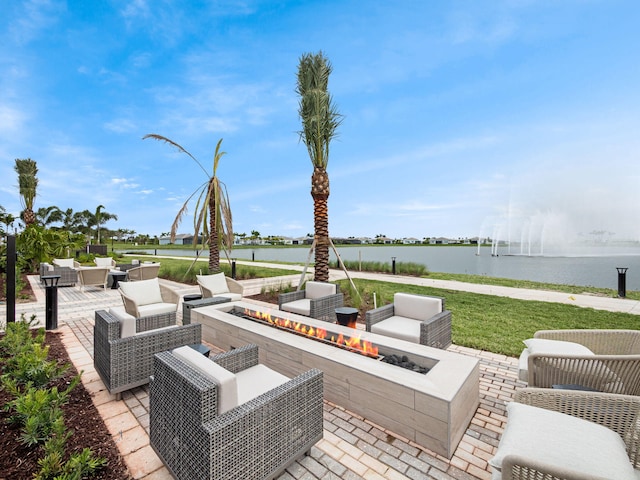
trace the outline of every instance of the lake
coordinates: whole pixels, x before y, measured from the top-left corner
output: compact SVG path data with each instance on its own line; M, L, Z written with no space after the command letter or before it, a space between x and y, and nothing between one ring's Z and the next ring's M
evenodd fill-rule
M498 256L492 256L490 247L483 247L478 251L477 247L453 246L404 246L400 245L378 246L337 246L338 251L342 260L357 261L374 261L391 263L392 257L396 257L396 262L410 262L425 264L429 271L437 272L469 274L561 284L589 286L618 289L618 276L617 267L626 267L626 290L640 290L640 251L633 249L619 249L611 248L585 254L570 256L537 256L509 255L499 252ZM296 247L268 248L255 247L234 250L232 257L239 259L261 261L277 261L305 264L309 253L309 248ZM157 248L146 251L151 254L178 256L193 256L193 250L174 250ZM337 259L331 250L331 261Z

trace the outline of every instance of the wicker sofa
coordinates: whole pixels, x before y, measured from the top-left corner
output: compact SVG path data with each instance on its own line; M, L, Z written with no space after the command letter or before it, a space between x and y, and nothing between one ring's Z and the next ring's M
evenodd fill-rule
M526 347L521 354L519 361L519 377L531 387L578 386L604 392L634 395L640 395L640 330L620 330L568 329L566 330L542 330L535 333L533 339L525 340Z
M336 317L335 308L343 306L344 299L344 295L340 293L337 284L322 282L308 281L304 284L305 288L297 291L280 294L278 298L279 309L290 312L334 323L336 322Z
M48 263L40 263L40 275L41 283L45 283L42 280L42 276L53 275L61 275L57 285L62 287L63 286L75 286L78 281L78 277L77 270L73 268L62 266L53 265Z
M222 297L228 298L232 301L241 300L243 295L243 286L235 280L226 276L221 271L221 273L209 275L195 275L203 298Z
M452 316L451 312L445 309L445 299L440 297L401 293L395 293L393 303L365 312L366 331L409 341L436 348L445 349L451 345L451 328Z
M297 458L307 453L323 434L323 376L321 370L313 369L291 379L258 364L258 346L246 345L211 358L186 359L173 352L166 351L155 355L154 372L150 387L150 444L176 479L183 480L209 479L214 480L246 480L274 478ZM276 378L278 386L270 388L264 383L265 377ZM247 387L253 389L255 384L259 384L263 393L253 397L257 390L248 395ZM234 378L237 382L237 398L233 398Z
M175 325L175 316L160 315L134 319L132 326L120 318L105 310L95 311L94 338L94 364L97 372L110 393L115 394L148 383L153 369L153 354L184 345L199 344L201 340L201 324L194 324L182 326Z
M517 391L512 402L507 405L508 420L495 456L488 462L494 470L492 479L497 480L556 480L638 479L640 475L640 397L616 394L569 390L526 388Z

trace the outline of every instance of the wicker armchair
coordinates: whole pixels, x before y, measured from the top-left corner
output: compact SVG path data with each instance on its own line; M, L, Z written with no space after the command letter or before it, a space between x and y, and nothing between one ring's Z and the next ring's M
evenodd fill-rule
M110 269L106 267L82 267L77 270L78 277L81 287L81 291L84 291L86 286L99 286L106 290L108 280L108 276Z
M116 267L116 261L111 257L95 257L94 259L94 263L99 267L107 267L113 269Z
M157 278L147 280L143 280L136 282L130 282L120 283L118 289L122 298L126 314L138 318L152 316L164 316L168 322L175 323L177 310L180 299L180 295L175 291L166 285L160 284Z
M211 358L216 364L215 369L225 368L227 375L236 376L238 384L238 405L220 413L221 403L225 394L219 388L229 388L228 384L222 387L202 370L167 351L155 355L153 379L150 386L150 444L176 479L183 480L205 479L218 480L246 480L274 478L297 458L309 452L311 448L323 436L323 376L320 370L312 369L290 380L274 371L270 373L284 377L284 382L245 402L240 397L241 374L262 367L262 371L271 370L258 363L258 348L254 345L247 345ZM201 355L202 362L211 362Z
M528 382L528 386L549 388L554 386L575 385L603 392L633 395L640 395L640 330L584 330L547 330L535 332L533 339L526 340L527 347L522 352L519 362L519 375L521 380Z
M640 397L625 395L569 390L526 388L516 392L513 402L507 404L508 420L495 457L488 462L494 469L493 480L582 480L638 478L640 463Z
M133 268L127 269L128 279L130 281L135 281L146 280L158 277L160 266L159 262L152 264L142 264Z
M123 335L125 329L122 320L111 313L104 310L95 311L94 338L94 364L97 372L108 390L112 394L118 394L123 391L148 383L153 369L153 357L155 353L186 345L197 344L201 343L201 324L195 324L180 326L175 325L175 316L172 322L168 316L164 315L147 317L135 319L135 331L130 332L128 336Z
M196 275L197 282L200 288L202 298L223 297L228 298L232 301L241 300L243 295L243 287L240 283L233 279L225 276L223 272L218 274L208 275Z
M64 286L75 286L78 281L78 277L77 270L73 268L67 267L63 267L46 263L40 263L40 275L41 283L45 283L42 280L42 276L53 275L61 275L57 285L61 287Z
M329 283L321 282L309 281L305 283L305 289L287 293L280 294L278 298L279 309L290 312L334 323L336 322L336 317L335 308L343 306L344 298L343 294L339 292L338 285Z
M396 293L392 304L387 305L365 312L366 331L405 340L436 348L445 349L451 345L451 328L452 316L451 312L445 309L445 298L401 293Z

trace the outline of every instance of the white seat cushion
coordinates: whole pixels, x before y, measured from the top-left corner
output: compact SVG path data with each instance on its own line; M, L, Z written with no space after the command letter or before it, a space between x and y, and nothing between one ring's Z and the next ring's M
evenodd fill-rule
M197 275L196 277L198 283L208 290L209 290L215 295L219 293L228 293L229 291L228 287L224 273L217 273L219 274L205 275Z
M281 310L290 312L306 316L310 316L310 303L311 299L300 299L291 302L283 303L280 308Z
M149 316L175 312L177 309L177 304L167 303L160 302L162 303L158 303L140 306L138 308L139 313L141 317L145 317Z
M394 296L394 315L404 317L420 320L427 320L442 312L442 300L437 298L401 293L396 293Z
M132 315L128 314L123 307L113 307L109 309L109 313L118 319L120 323L120 338L125 338L136 334L136 318Z
M305 284L305 299L316 299L336 294L336 285L334 284L321 282L309 281Z
M420 321L415 319L397 316L393 316L371 326L371 332L377 334L409 341L415 343L420 343Z
M218 297L229 298L231 302L232 301L237 301L242 300L242 295L243 294L227 292L229 293L216 293L215 296Z
M215 383L218 387L218 414L222 414L238 405L238 388L237 377L231 372L225 369L200 353L188 346L183 346L173 350L172 354L191 366Z
M291 379L273 370L262 364L258 364L237 373L236 375L238 390L238 405L241 405L285 383Z
M126 296L132 299L139 307L141 306L163 302L159 282L157 278L152 278L154 279L143 280L135 282L127 282L119 283L119 288L124 294Z
M502 460L508 455L515 455L554 466L559 469L568 469L576 472L573 476L580 478L587 475L618 480L635 480L636 476L625 449L625 444L618 434L603 426L578 418L553 411L514 402L510 402L507 406L508 421L500 441L496 455L488 462L494 469L494 480L501 478Z

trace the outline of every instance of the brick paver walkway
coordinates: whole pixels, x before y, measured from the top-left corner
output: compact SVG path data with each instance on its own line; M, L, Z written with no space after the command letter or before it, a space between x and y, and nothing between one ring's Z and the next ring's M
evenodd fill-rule
M310 456L300 459L279 476L279 480L302 479L435 479L440 480L491 479L488 461L493 455L506 420L504 403L511 398L516 388L524 386L517 378L517 359L453 345L449 350L480 359L480 405L452 459L445 458L371 422L338 405L324 401L324 437L312 450ZM140 387L124 393L119 401L109 394L93 367L93 318L95 310L120 305L121 300L116 290L88 289L83 293L76 287L59 288L59 330L63 335L63 341L76 368L83 371L82 380L115 440L132 476L151 480L172 478L149 444L149 408L148 387ZM35 276L30 281L39 300L35 303L16 305L16 314L35 315L44 324L44 293ZM175 284L181 294L194 293L198 288ZM254 282L247 287L260 289ZM219 349L211 346L213 354Z

